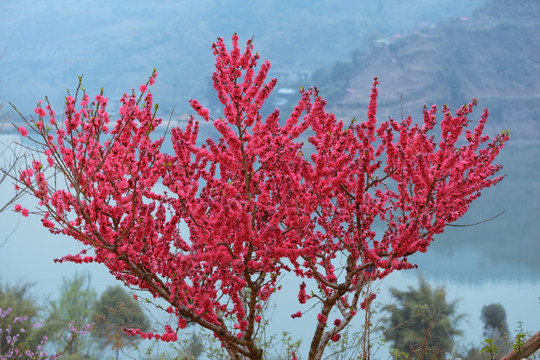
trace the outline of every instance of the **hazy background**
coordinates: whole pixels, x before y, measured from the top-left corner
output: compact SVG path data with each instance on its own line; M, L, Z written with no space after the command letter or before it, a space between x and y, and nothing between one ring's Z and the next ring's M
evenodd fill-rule
M84 84L89 94L96 94L102 86L111 102L145 82L155 66L159 73L154 92L161 117L179 119L186 113L192 113L186 100L196 98L216 112L216 98L210 85L214 59L209 47L218 35L228 40L235 30L243 43L253 36L256 50L273 64L271 75L278 77L279 85L269 102L286 112L294 105L298 87L316 85L329 101L329 106L340 118L365 117L372 77L381 77L379 118L401 117L401 107L419 122L422 104L447 104L455 108L477 96L482 107L491 109L487 132L492 135L503 129L511 129L511 140L500 157L507 178L494 188L486 190L459 224L472 224L506 211L494 220L473 227L451 228L433 244L428 253L416 257L420 270L432 284L446 286L450 300L461 298L459 311L469 314L469 323L463 323L467 341L479 341L482 336L480 310L483 305L499 302L506 308L511 331L521 319L526 330L537 331L540 326L540 260L540 181L540 4L537 0L491 1L468 0L348 1L173 1L0 1L0 55L0 104L14 103L23 114L32 114L35 102L47 95L59 113L67 88L75 90L78 75L84 74ZM37 297L55 296L63 275L89 268L99 292L115 281L103 267L53 263L52 259L78 250L73 240L48 235L37 219L23 219L9 212L0 215L0 245L10 232L15 231L0 249L0 282L35 281L34 291ZM416 270L392 275L381 284L381 301L385 301L388 286L403 288L416 282ZM286 313L279 325L295 331L293 335L301 337L301 323L291 321ZM4 184L1 188L2 199L11 197L12 186ZM20 121L5 105L2 113L12 122ZM6 143L13 135L4 127L2 141ZM283 307L288 294L281 294L276 299ZM203 136L213 134L209 127L203 127ZM31 208L34 204L28 197L22 202Z

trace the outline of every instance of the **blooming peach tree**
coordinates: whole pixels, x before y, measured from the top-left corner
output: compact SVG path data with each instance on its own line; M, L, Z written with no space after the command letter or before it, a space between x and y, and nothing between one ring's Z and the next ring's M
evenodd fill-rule
M438 126L435 106L424 110L423 124L414 124L412 119L377 121L377 78L373 84L366 120L347 124L325 111L326 102L315 89L300 90L300 100L289 117L281 122L278 109L263 118L261 108L278 81L265 82L271 64L267 61L257 68L259 57L249 40L243 53L234 34L230 52L220 37L212 46L216 59L213 83L223 108L224 117L215 118L196 100L190 100L191 106L204 121L211 122L220 135L218 140L198 138L199 125L192 116L185 127L170 130L174 154L160 151L164 138L152 139L150 135L161 125L148 87L155 83L156 71L139 91L122 97L119 120L111 121L103 92L92 100L83 91L67 97L63 123L47 102L38 104L35 118L27 121L41 150L43 163L37 157L19 174L18 185L37 197L43 225L54 234L65 234L84 244L88 250L64 256L60 261L103 263L123 284L147 291L168 303L168 311L178 319L161 334L144 333L136 329L125 330L135 335L175 342L178 330L193 322L215 334L232 359L263 359L263 352L257 337L261 331L261 319L272 294L280 289L279 280L286 273L301 279L297 289L298 311L290 316L298 318L310 307L318 309L307 359L320 359L329 341L340 341L340 333L374 297L363 291L372 280L384 278L393 271L412 268L408 256L426 251L435 236L464 214L483 189L499 182L502 177L493 175L502 168L493 162L509 136L504 132L491 139L482 133L489 113L485 109L473 130L468 128L476 100L458 109L455 115L445 106ZM385 225L384 232L375 233L374 227ZM179 230L187 226L189 233Z

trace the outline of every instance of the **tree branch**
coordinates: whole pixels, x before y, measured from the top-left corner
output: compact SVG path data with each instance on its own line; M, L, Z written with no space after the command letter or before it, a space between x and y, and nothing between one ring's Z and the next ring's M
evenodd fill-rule
M511 352L501 358L500 360L519 360L527 357L533 354L540 349L540 331L529 338L523 345L520 350Z

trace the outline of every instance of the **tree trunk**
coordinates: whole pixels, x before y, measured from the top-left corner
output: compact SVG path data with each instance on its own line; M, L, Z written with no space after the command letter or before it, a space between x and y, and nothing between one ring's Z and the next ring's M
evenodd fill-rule
M540 331L532 336L525 342L521 348L521 351L513 351L504 356L499 360L519 360L527 357L535 353L540 347Z

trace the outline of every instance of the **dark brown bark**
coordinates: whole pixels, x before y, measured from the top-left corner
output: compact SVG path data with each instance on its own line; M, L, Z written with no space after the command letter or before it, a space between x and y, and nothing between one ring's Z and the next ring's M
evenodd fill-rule
M533 354L540 349L540 331L529 338L521 347L520 351L513 351L506 355L499 360L519 360L527 357Z

